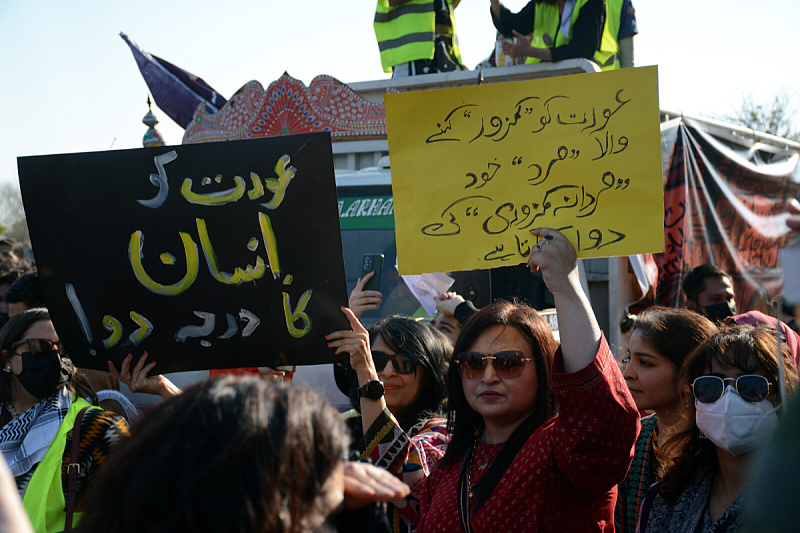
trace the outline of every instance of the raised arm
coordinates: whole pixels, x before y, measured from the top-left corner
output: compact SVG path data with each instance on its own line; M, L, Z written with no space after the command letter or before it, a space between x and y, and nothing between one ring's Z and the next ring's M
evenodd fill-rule
M500 18L501 3L497 0L490 0L490 5L493 18Z
M406 499L406 504L400 507L400 513L410 522L415 524L418 519L419 502L417 490L444 453L449 440L446 428L446 420L434 419L414 427L408 432L404 431L387 407L385 398L374 399L359 398L366 446L361 458L371 460L373 464L389 472L411 487L411 493ZM379 377L372 358L368 333L348 308L342 308L351 325L352 331L338 331L327 335L330 346L335 347L337 353L350 355L350 365L357 374L359 387Z
M563 234L552 228L540 228L529 231L531 234L540 238L539 243L533 248L528 263L533 272L541 270L544 281L554 297L560 331L566 333L560 337L565 373L573 373L587 366L594 360L599 348L602 334L587 297L583 292L580 282L575 249Z
M546 284L554 296L561 339L560 355L554 359L552 378L554 390L558 400L559 412L552 426L555 459L562 474L582 493L605 493L623 480L630 465L633 446L639 430L639 415L619 369L603 337L587 298L580 285L575 250L571 243L559 232L551 228L539 228L530 232L542 238L532 251L529 264L533 270L540 269Z
M343 307L342 311L350 323L352 329L333 332L326 336L329 346L336 348L335 354L349 354L351 367L357 373L358 386L362 387L371 381L379 380L377 371L373 362L370 347L369 333L350 309ZM363 397L360 400L362 423L365 433L386 408L386 401L382 396L376 400Z
M513 13L504 6L497 0L491 0L491 7L490 11L495 28L505 37L509 38L513 36L513 30L525 35L533 32L535 13L535 2L531 1L517 13Z

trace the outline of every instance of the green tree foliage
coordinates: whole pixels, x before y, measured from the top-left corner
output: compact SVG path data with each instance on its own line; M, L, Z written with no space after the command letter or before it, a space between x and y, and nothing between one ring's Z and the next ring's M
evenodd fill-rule
M767 133L800 143L800 130L795 129L794 125L798 115L794 96L784 88L776 92L771 101L765 103L755 99L751 93L743 93L741 105L732 115L725 117L729 121L762 132Z
M10 183L0 183L0 233L13 239L18 242L28 241L30 239L27 226L23 204L19 189Z

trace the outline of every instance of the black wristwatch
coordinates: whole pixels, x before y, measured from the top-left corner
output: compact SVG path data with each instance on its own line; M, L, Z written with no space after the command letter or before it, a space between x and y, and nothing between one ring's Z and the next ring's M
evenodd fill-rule
M357 389L359 398L363 397L369 399L373 400L377 400L381 398L384 394L385 390L382 382L377 380L372 380L367 383L363 386Z

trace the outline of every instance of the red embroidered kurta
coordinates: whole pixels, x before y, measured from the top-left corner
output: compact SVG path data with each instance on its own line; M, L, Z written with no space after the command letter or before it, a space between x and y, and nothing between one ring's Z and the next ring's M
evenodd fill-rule
M471 524L474 532L544 531L553 532L613 532L617 484L623 480L631 462L633 448L639 429L639 415L616 362L604 338L593 363L575 373L565 375L560 348L554 358L552 379L559 406L559 414L545 423L530 436L487 501L476 514L471 506ZM461 531L457 495L460 465L458 460L444 467L439 465L427 479L421 495L419 533L452 533ZM479 468L487 459L493 459L500 446L486 445L479 440L470 470L473 487L486 471Z

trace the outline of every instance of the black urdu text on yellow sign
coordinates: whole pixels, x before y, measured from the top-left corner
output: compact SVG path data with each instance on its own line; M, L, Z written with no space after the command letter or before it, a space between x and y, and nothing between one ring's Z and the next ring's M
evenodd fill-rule
M647 67L523 82L385 95L391 157L399 271L403 274L479 269L525 263L536 240L528 231L536 227L558 228L575 246L579 257L595 257L664 251L662 187L657 67Z

